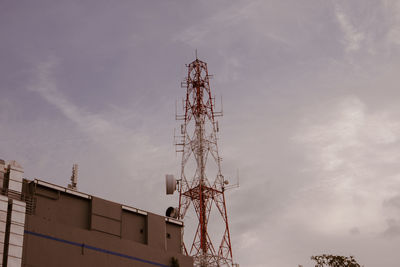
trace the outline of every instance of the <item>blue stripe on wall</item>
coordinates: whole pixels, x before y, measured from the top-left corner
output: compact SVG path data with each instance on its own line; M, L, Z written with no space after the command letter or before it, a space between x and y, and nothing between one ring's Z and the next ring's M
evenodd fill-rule
M59 242L65 243L71 245L80 247L112 255L128 259L145 263L156 266L166 267L170 266L159 263L139 258L120 253L100 248L84 244L58 238L38 233L26 230L24 232L27 234L47 239Z

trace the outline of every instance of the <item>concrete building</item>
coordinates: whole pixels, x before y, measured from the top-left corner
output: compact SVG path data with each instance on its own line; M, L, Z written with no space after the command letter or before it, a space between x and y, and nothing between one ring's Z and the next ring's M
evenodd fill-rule
M7 164L0 159L0 266L28 266L32 267L75 266L136 266L140 267L163 266L177 266L186 267L193 266L193 258L181 254L183 222L110 201L36 179L31 181L23 178L23 169L17 162L12 161Z

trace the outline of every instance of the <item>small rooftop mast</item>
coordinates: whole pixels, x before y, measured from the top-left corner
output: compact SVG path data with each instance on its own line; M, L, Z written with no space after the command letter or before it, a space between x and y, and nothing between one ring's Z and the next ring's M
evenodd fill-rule
M68 188L69 188L73 190L77 190L77 186L78 172L78 164L73 164L72 170L71 183L72 184L68 184Z

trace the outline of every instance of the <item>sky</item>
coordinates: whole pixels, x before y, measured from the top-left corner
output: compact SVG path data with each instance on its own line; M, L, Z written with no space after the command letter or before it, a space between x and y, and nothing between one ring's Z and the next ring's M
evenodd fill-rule
M219 119L219 152L222 158L222 173L235 184L239 172L240 187L226 193L234 260L244 267L282 267L313 266L310 256L325 253L353 256L365 267L397 267L400 257L397 252L400 242L400 91L400 1L394 0L242 0L152 0L22 1L0 0L0 159L17 160L24 168L26 179L36 178L64 186L70 182L72 163L79 163L78 190L163 215L167 206L177 206L177 195L165 196L165 173L179 174L181 155L174 152L174 129L180 126L175 120L175 107L186 94L180 83L186 76L186 65L194 60L196 48L200 59L208 63L208 72L214 75L210 83L213 94L222 98L224 116Z

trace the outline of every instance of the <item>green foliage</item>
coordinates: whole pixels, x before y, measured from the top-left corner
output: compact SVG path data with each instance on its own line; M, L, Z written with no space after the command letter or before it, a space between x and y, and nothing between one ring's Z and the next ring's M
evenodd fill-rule
M357 263L353 256L348 257L335 255L331 255L323 254L324 255L312 256L311 259L315 261L316 261L316 263L315 267L361 267L361 265Z

